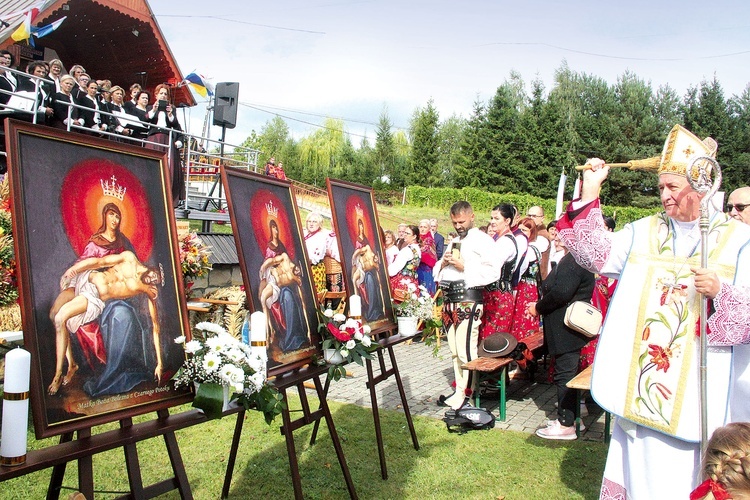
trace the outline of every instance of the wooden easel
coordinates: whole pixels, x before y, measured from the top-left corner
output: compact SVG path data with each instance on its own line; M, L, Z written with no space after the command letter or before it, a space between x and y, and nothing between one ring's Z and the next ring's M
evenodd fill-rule
M353 500L358 498L353 484L340 442L326 399L326 394L320 381L320 376L327 371L327 366L320 366L308 365L298 370L294 370L278 376L269 382L281 393L287 406L282 412L282 424L280 431L285 436L295 498L300 500L304 498L302 490L293 432L298 429L313 423L317 426L322 418L325 418L350 497ZM244 411L239 411L229 455L221 499L228 498L230 486L244 420ZM302 408L302 416L295 420L291 419L288 403L287 390L296 386ZM304 385L304 381L313 380L320 403L318 410L311 411Z
M376 352L379 368L379 375L374 376L373 361L367 358L365 364L368 378L365 386L369 389L381 471L381 476L385 481L388 477L384 446L377 399L376 386L393 375L396 381L403 408L415 450L419 450L418 438L415 431L406 396L393 349L393 346L412 338L388 333L389 335L378 340L379 347ZM310 445L314 444L320 422L316 422L311 436ZM388 352L391 363L391 369L386 369L383 351ZM327 377L324 389L326 396L330 385L331 381Z
M67 463L74 460L78 460L78 489L87 498L94 498L93 466L92 462L93 455L121 447L123 448L130 487L130 498L139 499L152 498L175 489L179 490L181 498L192 499L192 494L175 435L175 431L208 421L206 416L197 410L170 415L167 409L157 410L157 419L134 424L131 418L120 420L120 428L95 435L91 435L91 428L79 429L75 440L73 432L62 434L59 444L38 450L29 451L25 464L12 467L0 467L0 482L6 480L48 468L53 467L47 494L47 499L58 499ZM174 476L148 486L143 485L140 466L136 446L138 442L163 435ZM235 408L228 413L234 413L241 408Z

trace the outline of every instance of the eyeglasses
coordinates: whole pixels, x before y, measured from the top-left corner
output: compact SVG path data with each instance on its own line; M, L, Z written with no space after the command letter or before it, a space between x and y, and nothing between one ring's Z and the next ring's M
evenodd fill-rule
M728 213L735 209L739 212L743 212L750 204L728 204L726 207L726 212Z

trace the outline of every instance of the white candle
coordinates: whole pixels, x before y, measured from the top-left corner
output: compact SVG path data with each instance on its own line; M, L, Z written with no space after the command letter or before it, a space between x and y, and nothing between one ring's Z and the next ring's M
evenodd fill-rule
M253 354L258 354L265 361L267 361L267 322L266 315L260 311L256 311L250 315L250 343Z
M17 348L7 353L5 357L5 375L2 426L2 431L0 437L0 465L20 465L26 461L28 420L30 369L31 354L23 349Z
M357 294L350 296L349 301L349 315L356 318L361 316L361 297Z

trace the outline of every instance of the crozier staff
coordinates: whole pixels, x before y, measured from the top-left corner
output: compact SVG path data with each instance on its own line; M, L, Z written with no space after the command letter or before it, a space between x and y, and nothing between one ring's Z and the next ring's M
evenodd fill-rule
M697 327L701 293L712 299L713 308L708 321L708 377L711 390L708 396L708 425L710 430L732 421L750 421L750 368L750 327L746 319L750 314L750 228L711 208L709 216L708 268L699 268L701 235L698 222L701 194L692 189L685 175L693 156L716 156L716 142L709 138L703 141L679 125L670 131L661 156L640 162L651 165L659 174L658 187L664 212L634 222L615 233L607 232L599 205L599 191L610 169L602 159L590 159L584 172L581 199L573 202L557 226L560 236L580 264L591 271L620 280L607 315L594 362L592 393L601 406L618 416L610 446L601 492L603 498L686 498L698 482L700 424Z
M500 277L501 263L496 257L493 238L474 227L475 215L471 205L465 201L460 201L453 204L450 210L450 217L458 236L452 239L441 260L436 263L435 274L445 297L443 309L443 331L447 336L451 354L456 385L454 394L442 395L438 398L438 405L459 409L469 403L469 399L476 388L476 381L472 371L464 369L464 365L478 356L479 328L482 322L483 310L482 292L488 283L496 282Z

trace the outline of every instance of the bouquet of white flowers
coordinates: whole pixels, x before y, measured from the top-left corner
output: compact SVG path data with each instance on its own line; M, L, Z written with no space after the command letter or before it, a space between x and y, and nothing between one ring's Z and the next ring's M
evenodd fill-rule
M173 379L176 387L200 384L193 405L202 409L209 418L221 417L223 388L228 387L233 400L237 399L246 409L253 407L263 412L268 423L283 409L283 399L277 391L266 383L265 372L266 359L255 353L245 344L235 338L219 325L208 322L197 323L194 329L193 338L187 342L184 336L179 337L174 341L184 345L186 360Z
M408 282L406 289L407 293L402 301L393 303L395 315L402 317L415 317L421 320L428 320L433 318L433 309L434 305L432 297L425 287L421 285L417 286L412 282Z

